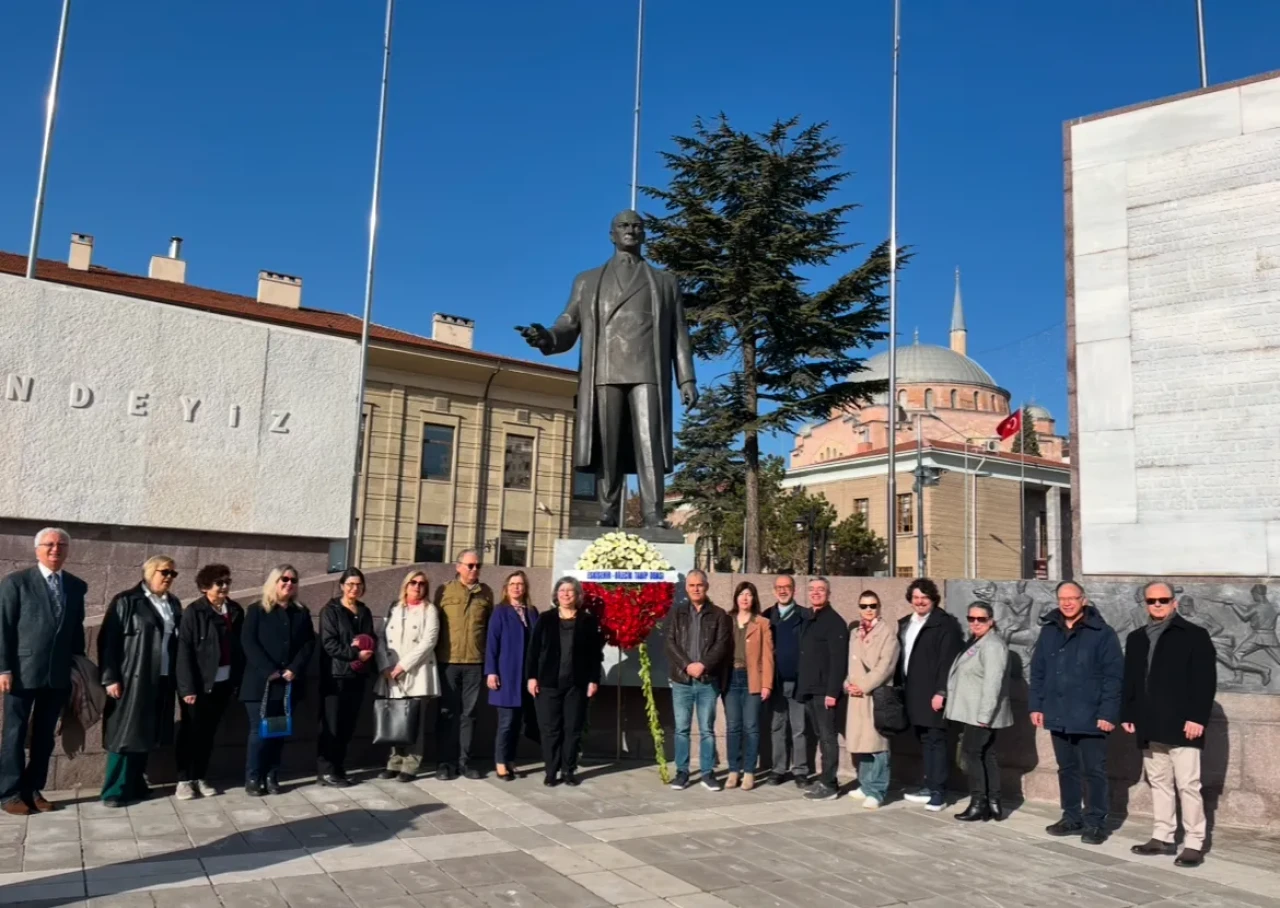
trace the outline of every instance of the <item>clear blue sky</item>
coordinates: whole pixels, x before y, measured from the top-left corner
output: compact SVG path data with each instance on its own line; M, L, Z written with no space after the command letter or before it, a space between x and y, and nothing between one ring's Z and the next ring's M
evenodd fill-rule
M63 259L72 231L94 234L96 263L141 274L172 233L184 236L191 283L253 295L260 268L303 276L305 306L360 311L383 22L383 0L226 0L216 3L134 0L74 4L41 254ZM518 356L531 354L510 326L559 314L573 273L605 260L607 221L629 198L635 0L493 0L466 4L400 0L396 27L375 321L426 334L433 310L475 317L478 348ZM1051 409L1066 432L1061 144L1063 120L1197 87L1194 0L1032 2L1028 0L904 0L901 82L900 238L917 252L900 285L903 340L918 324L923 340L945 344L955 266L962 267L971 354L1021 401L1033 397ZM790 115L827 122L847 147L845 199L864 205L849 221L848 237L870 246L887 235L891 0L648 0L641 179L648 184L665 182L658 154L698 116L726 112L737 127L754 129ZM60 5L57 0L0 3L0 73L6 120L0 147L0 249L26 252L45 98ZM1205 0L1211 82L1280 68L1280 4L1254 0Z

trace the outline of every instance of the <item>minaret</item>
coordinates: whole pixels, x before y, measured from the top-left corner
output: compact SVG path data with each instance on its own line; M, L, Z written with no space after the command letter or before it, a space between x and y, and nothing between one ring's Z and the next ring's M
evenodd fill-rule
M967 331L965 324L960 283L960 272L957 266L955 273L955 288L950 330L950 349L962 355L967 355Z

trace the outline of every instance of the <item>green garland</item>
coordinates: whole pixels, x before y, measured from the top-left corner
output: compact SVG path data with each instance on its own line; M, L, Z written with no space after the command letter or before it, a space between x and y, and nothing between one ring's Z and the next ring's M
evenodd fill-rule
M655 758L658 764L661 782L665 785L671 782L665 752L664 734L654 697L652 681L652 664L648 652L647 643L641 643L637 649L640 662L639 669L650 732L655 748Z

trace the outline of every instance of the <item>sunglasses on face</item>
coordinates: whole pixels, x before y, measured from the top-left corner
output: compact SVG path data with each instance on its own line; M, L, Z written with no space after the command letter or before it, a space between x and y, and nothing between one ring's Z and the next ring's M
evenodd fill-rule
M1174 601L1172 597L1150 597L1145 600L1147 605L1169 605Z
M980 624L985 624L990 623L991 619L984 616L968 616L968 622Z
M425 581L418 579L408 581L407 586L425 586Z
M214 581L213 586L218 587L229 587L231 582L231 578L221 578Z
M859 608L865 610L880 610L880 605L876 603L859 603Z
M279 583L287 585L292 585L297 584L298 580L296 577L290 577L286 576L280 578Z
M165 569L157 572L162 578L173 579L178 576L178 571L171 569Z
M480 567L478 563L463 563L459 566L466 570L476 570Z

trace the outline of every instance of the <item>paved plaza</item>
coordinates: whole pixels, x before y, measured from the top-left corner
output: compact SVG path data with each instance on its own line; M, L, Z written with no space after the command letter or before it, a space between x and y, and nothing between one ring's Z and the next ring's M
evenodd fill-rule
M160 796L124 810L107 810L88 791L57 793L55 798L77 802L60 812L26 819L0 816L0 905L192 908L297 908L357 905L363 908L523 908L625 905L635 908L847 908L979 906L1089 906L1280 906L1280 841L1259 834L1220 830L1204 867L1178 870L1170 858L1138 859L1128 848L1148 836L1149 824L1140 818L1126 824L1101 848L1048 837L1042 829L1057 813L1045 805L1025 805L1004 822L968 825L895 799L874 813L852 798L811 804L792 785L715 793L696 787L676 793L661 786L653 766L589 766L579 789L545 789L537 772L517 781L365 782L343 791L300 782L278 797L250 798L237 789L215 798L183 802Z

